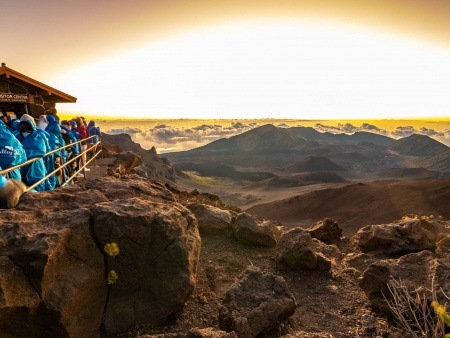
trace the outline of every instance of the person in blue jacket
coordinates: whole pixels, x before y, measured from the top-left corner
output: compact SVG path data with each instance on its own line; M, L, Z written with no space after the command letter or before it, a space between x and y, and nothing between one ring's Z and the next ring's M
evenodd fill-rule
M47 147L48 142L45 138L44 134L37 130L36 125L33 118L27 114L24 114L21 118L17 135L17 137L22 144L26 154L27 160L38 157L39 159L28 165L21 167L22 180L26 185L31 186L41 180L46 176L47 172L44 162L43 157L49 150ZM43 191L46 189L45 180L34 188L37 191Z
M45 144L45 149L47 149L47 152L51 150L50 143L49 144L50 135L45 130L47 125L46 116L42 114L37 124L35 121L29 114L25 114L21 117L20 122L24 121L28 121L36 126L36 131L41 134L43 140ZM49 154L51 155L46 155L43 159L47 174L55 170L54 163L54 154ZM56 176L52 175L53 179L52 178L45 180L45 190L53 190L56 186L57 181ZM21 140L21 136L18 131L14 134ZM41 123L44 117L46 123L44 125Z
M66 145L61 132L61 126L53 115L47 115L48 124L45 130L49 133L50 137L49 136L49 141L51 150L55 150ZM67 158L67 152L66 148L61 150L54 153L54 165L55 169L60 167L66 162ZM48 179L53 180L56 178L55 186L60 186L63 181L63 170L58 172L57 177L53 176Z
M0 166L5 169L18 165L26 161L26 154L24 149L22 145L13 134L1 120L0 122ZM9 177L12 179L22 180L20 169L16 169L9 172Z
M100 128L95 125L95 121L90 121L87 128L88 134L90 136L94 136L94 138L93 138L88 141L90 144L94 144L98 142L101 135Z
M61 122L61 129L62 135L66 143L67 144L71 144L76 142L80 139L75 135L76 130L73 130L72 126L66 119ZM68 161L80 154L80 149L79 144L73 144L71 147L67 148L67 154L68 152L67 161ZM70 177L73 172L77 170L77 161L73 161L68 165L69 171ZM77 177L85 177L80 172Z
M91 149L89 153L91 157L95 155L96 150L96 146L100 139L101 134L100 129L100 128L95 125L95 121L91 120L88 125L87 128L87 132L89 137L94 136L94 137L88 140L88 148Z
M78 131L77 129L77 125L76 121L72 120L69 121L71 128L71 130L74 136L76 137L77 141L81 140L81 135ZM81 144L79 143L75 145L77 153L78 154L80 154L82 150L81 148ZM76 165L78 169L81 163L81 157L80 157L77 162L78 163Z
M20 125L20 120L17 118L15 118L11 120L10 132L11 131L13 133L17 131L18 131L19 123Z

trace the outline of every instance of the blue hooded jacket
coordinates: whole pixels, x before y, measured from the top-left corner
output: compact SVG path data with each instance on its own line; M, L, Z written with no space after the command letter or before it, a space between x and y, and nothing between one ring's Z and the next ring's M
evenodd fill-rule
M66 145L61 133L61 126L54 116L52 115L47 115L48 126L46 127L46 131L50 134L49 142L52 151ZM67 152L66 150L62 150L55 153L55 156L61 156L64 163L67 156Z
M21 119L21 124L28 123L32 131L26 138L19 130L19 138L21 141L28 160L34 158L38 157L39 159L32 163L22 167L21 169L22 179L26 185L30 186L37 182L46 176L47 170L42 157L49 151L44 134L37 130L34 120L30 116L25 114ZM35 191L44 191L46 187L45 181L35 187Z
M18 165L26 161L26 154L21 143L17 139L10 131L4 123L0 119L0 166L5 169ZM22 179L20 169L16 169L8 173L9 177L15 179L20 180Z
M17 131L20 123L20 120L16 118L15 118L11 120L11 128L10 128L12 132L16 131L16 129Z
M89 136L95 136L95 137L89 140L88 143L93 144L98 142L101 135L100 128L95 126L95 121L90 121L88 125L87 130Z

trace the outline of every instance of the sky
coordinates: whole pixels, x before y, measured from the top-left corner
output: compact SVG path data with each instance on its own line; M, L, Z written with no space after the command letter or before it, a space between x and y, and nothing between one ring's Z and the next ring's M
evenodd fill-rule
M2 43L0 58L7 66L76 97L77 104L58 104L58 110L70 114L131 118L233 118L352 119L450 117L450 3L446 0L303 0L239 0L215 1L193 0L98 0L94 1L16 0L2 2Z

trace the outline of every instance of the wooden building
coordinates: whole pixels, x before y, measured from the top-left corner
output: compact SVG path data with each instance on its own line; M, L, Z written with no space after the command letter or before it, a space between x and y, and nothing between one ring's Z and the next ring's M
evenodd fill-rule
M41 115L56 114L56 103L75 103L77 99L74 97L31 78L10 68L6 67L5 63L1 63L0 72L0 102L1 118L5 117L9 119L10 116L15 115L19 118L25 113L37 118Z

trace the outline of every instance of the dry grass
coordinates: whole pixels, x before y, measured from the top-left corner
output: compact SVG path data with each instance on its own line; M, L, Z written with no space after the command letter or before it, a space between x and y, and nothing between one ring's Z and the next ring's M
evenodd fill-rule
M444 337L445 325L439 318L432 306L432 302L437 301L436 292L433 282L431 290L417 289L411 292L405 284L400 280L396 280L392 278L388 285L391 297L384 296L399 326L408 337L417 338L440 338Z

